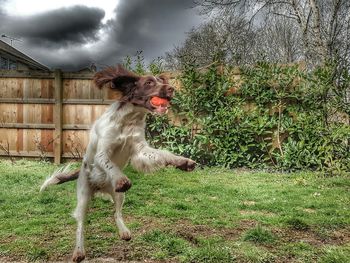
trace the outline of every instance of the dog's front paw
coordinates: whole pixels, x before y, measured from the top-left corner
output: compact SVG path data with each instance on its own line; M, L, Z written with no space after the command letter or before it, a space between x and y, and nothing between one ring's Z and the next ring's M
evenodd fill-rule
M184 171L191 171L195 169L196 163L196 162L190 159L184 158L180 160L175 166L177 168Z
M83 251L79 250L75 250L72 257L72 261L75 262L80 262L84 260L85 258L85 253Z
M119 233L121 239L127 241L131 240L131 232L129 231L124 231Z
M132 184L130 180L126 177L125 177L118 179L116 182L115 188L115 192L125 192L131 188Z

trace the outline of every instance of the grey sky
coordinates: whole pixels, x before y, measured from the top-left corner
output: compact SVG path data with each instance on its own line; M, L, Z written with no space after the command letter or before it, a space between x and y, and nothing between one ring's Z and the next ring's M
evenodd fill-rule
M98 6L97 1L95 6L86 6L77 1L77 5L73 5L51 9L32 14L18 15L10 12L4 7L11 6L13 0L0 0L0 33L19 38L23 41L21 42L14 41L14 46L47 66L54 68L58 67L69 70L82 68L92 63L112 65L119 62L127 55L133 55L138 51L142 50L147 61L162 55L184 40L187 32L194 26L198 25L202 19L192 7L193 3L191 0L127 0L113 1L110 6L114 6L113 11ZM104 19L107 13L112 13L111 17Z

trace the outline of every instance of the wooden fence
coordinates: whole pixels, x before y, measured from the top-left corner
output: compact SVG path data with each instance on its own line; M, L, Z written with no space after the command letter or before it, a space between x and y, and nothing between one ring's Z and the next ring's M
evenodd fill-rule
M56 70L52 72L34 72L0 71L0 156L15 157L29 157L54 158L55 163L60 163L62 158L80 158L84 154L88 139L90 126L119 95L109 89L97 89L92 82L93 73L81 73L63 72Z
M58 70L51 72L25 72L0 70L0 156L15 157L27 157L54 158L55 163L60 163L62 158L82 158L89 140L89 130L92 124L120 94L110 89L97 89L92 82L93 73L73 72L62 72ZM167 76L173 86L180 88L180 83L176 80L177 72L167 72ZM241 73L236 69L232 74L232 78L239 84L241 80ZM344 116L338 112L342 122L349 123L349 115ZM245 111L251 109L255 104L247 103L244 107ZM175 116L170 116L176 125L182 120ZM236 93L236 87L229 89L227 94ZM274 142L272 148L276 147Z

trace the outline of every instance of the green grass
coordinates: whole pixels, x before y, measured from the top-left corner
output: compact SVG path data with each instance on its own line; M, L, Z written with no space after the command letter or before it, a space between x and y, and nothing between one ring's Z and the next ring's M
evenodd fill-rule
M275 237L270 231L263 228L259 225L257 227L250 229L245 233L244 238L245 241L250 241L259 244L269 244L274 243L276 239Z
M113 218L113 205L110 201L98 197L94 199L90 206L86 227L86 240L87 258L113 258L126 261L221 262L349 262L350 256L350 177L320 177L310 172L287 174L218 169L219 168L201 169L188 173L172 169L163 170L151 175L140 174L129 168L125 171L133 182L133 186L127 194L123 211L126 223L132 231L133 239L129 242L120 241ZM45 177L57 167L51 164L31 161L17 161L14 165L6 161L0 161L0 262L13 260L36 261L68 260L75 243L75 222L71 215L76 203L75 182L55 186L40 194L39 188Z

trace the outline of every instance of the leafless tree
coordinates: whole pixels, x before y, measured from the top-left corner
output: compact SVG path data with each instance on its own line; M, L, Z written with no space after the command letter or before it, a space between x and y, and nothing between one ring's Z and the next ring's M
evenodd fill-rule
M218 16L208 21L199 27L191 30L182 46L175 47L173 51L167 53L165 59L169 68L178 69L183 65L187 63L193 63L199 66L204 66L216 61L228 63L232 65L240 64L245 64L249 61L251 61L251 56L253 56L254 50L252 43L255 40L254 31L249 28L244 18L237 16Z
M45 144L41 141L41 139L39 135L35 135L33 139L33 141L37 149L40 153L40 160L45 161L49 160L48 159L47 155L48 151L48 147L54 143L54 141L59 137L54 138L50 140Z
M12 155L11 156L10 145L8 141L9 140L4 141L6 142L0 141L0 151L1 149L10 160L13 165L14 163L14 159Z
M203 12L211 12L223 15L230 13L243 13L248 19L250 23L261 16L279 16L290 20L295 24L301 37L304 49L304 54L308 61L314 65L322 64L329 59L340 59L344 63L349 63L350 44L349 40L350 20L350 1L346 0L202 0L195 2L202 7Z
M83 157L84 153L86 150L83 146L83 145L79 137L76 133L72 133L74 134L68 136L67 141L67 146L69 147L69 151L71 155L72 158L76 159L80 159Z
M304 60L303 48L301 42L301 37L297 30L296 26L289 20L283 17L270 17L261 22L260 26L256 31L256 37L254 49L255 49L254 53L255 55L254 60L262 60L279 63L291 63L299 61Z
M14 163L14 158L11 154L10 146L8 138L5 142L5 140L0 140L0 151L3 151L6 157L7 156L10 160L13 165ZM0 119L0 126L2 126L6 123L5 119L6 120L8 113L9 112L4 112L2 117Z
M183 65L187 63L194 63L201 67L209 64L214 61L220 61L232 65L238 65L240 66L254 63L260 60L283 63L290 63L305 59L302 50L301 37L295 25L289 20L283 17L269 17L259 23L259 25L253 27L249 26L248 20L241 16L237 16L230 14L226 14L215 17L204 24L188 33L188 36L183 45L175 48L172 52L168 52L165 59L171 69L179 69Z
M226 56L224 48L224 44L226 40L222 38L217 27L217 23L210 22L206 23L197 28L193 28L190 32L187 33L187 37L185 41L182 46L175 47L173 51L166 54L166 60L169 67L179 69L183 65L187 63L192 63L201 66L211 63L214 60L223 60Z

